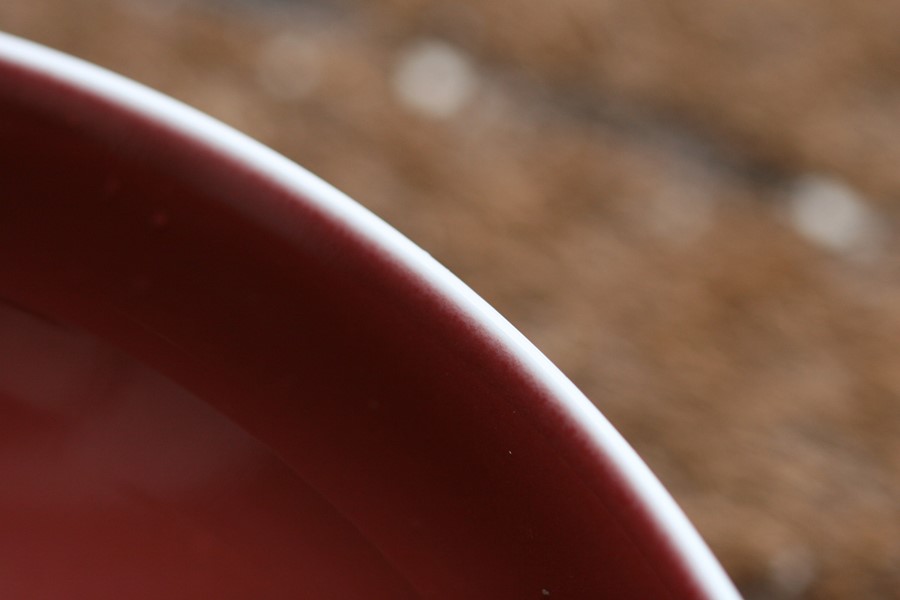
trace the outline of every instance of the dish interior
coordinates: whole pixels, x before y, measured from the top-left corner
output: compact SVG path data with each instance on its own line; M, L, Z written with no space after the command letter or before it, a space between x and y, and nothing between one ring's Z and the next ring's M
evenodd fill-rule
M163 126L49 78L0 63L0 164L4 173L0 211L0 481L0 566L3 598L70 597L366 597L596 597L635 598L700 597L692 577L613 464L603 458L543 385L468 317L380 249L302 198L239 162Z

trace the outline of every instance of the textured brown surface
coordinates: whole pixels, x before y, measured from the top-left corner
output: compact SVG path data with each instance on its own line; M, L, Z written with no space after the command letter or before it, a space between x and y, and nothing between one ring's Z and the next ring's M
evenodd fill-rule
M178 97L263 140L354 196L426 248L490 301L568 373L636 447L680 502L748 598L900 598L900 285L895 226L900 202L900 3L892 0L809 2L562 0L556 2L389 0L368 3L126 0L12 0L0 3L0 28L82 56ZM398 71L422 43L438 41L469 60L471 93L449 117L430 116L414 111L397 92ZM823 212L838 234L812 237L790 215L809 197L814 217Z

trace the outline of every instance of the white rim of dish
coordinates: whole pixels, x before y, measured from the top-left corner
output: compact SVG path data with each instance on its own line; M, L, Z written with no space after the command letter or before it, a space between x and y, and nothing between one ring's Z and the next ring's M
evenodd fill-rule
M580 390L514 326L454 274L397 230L351 198L289 159L231 127L183 103L143 85L88 62L24 39L0 32L0 55L5 60L94 94L181 133L245 165L288 189L293 189L324 213L348 225L453 303L490 337L507 349L510 355L557 399L565 412L582 426L597 450L609 459L647 505L649 515L670 540L696 578L696 582L711 599L740 600L740 596L721 566L685 515L649 468L619 433Z

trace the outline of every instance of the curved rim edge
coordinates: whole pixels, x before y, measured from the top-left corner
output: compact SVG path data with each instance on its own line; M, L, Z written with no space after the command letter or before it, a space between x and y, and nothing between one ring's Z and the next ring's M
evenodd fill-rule
M348 225L350 229L379 248L470 317L474 325L503 348L556 399L565 413L581 425L595 450L608 458L647 506L647 512L693 573L696 585L711 599L741 600L737 590L695 528L649 468L619 433L582 392L514 326L469 287L425 251L373 213L318 177L282 155L225 124L181 102L134 81L77 58L0 31L0 59L27 69L39 72L73 87L86 91L181 133L226 155L288 189L293 189L324 213Z

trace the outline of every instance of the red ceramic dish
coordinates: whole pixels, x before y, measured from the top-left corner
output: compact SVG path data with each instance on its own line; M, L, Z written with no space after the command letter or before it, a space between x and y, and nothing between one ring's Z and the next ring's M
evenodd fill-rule
M737 598L734 589L691 526L640 460L587 400L538 351L478 297L418 248L364 209L287 160L183 105L91 65L4 35L0 39L0 480L0 598L75 598L618 598Z

